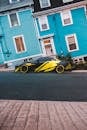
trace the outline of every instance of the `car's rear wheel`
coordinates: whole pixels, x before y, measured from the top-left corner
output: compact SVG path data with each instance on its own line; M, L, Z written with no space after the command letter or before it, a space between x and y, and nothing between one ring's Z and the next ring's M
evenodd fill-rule
M62 65L58 65L56 68L56 72L59 73L63 73L64 71L64 66Z
M28 71L28 66L22 65L24 66L22 66L20 71L24 73L27 73Z

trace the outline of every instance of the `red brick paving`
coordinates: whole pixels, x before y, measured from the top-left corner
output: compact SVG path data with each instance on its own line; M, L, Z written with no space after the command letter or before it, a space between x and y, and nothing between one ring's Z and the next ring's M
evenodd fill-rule
M0 100L0 130L87 130L87 102L68 102L44 101L26 101L4 100Z

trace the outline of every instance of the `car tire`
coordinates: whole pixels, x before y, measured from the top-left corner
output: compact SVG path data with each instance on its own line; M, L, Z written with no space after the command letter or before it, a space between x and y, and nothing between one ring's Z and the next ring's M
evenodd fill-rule
M64 66L62 65L58 65L56 68L56 72L59 73L63 73L64 71Z
M24 73L27 73L28 71L28 66L22 65L24 66L22 66L20 71Z

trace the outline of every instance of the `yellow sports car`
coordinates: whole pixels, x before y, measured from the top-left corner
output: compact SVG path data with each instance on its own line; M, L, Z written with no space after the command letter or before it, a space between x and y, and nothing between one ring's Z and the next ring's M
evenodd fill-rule
M15 67L15 72L21 72L25 73L30 72L50 72L54 71L58 73L62 73L66 70L71 70L71 64L67 61L62 61L58 59L51 57L41 57L35 60L30 61L32 62L26 62L20 65Z

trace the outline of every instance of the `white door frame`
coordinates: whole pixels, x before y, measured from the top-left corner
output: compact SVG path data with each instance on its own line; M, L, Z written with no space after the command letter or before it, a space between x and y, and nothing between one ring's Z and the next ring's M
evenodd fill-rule
M2 62L4 62L4 58L2 48L0 44L0 56L2 60Z
M43 54L46 55L45 45L51 45L52 46L53 54L54 55L56 55L56 51L54 43L53 37L51 37L47 38L41 39L41 43ZM43 41L47 39L50 39L51 43L44 44Z

